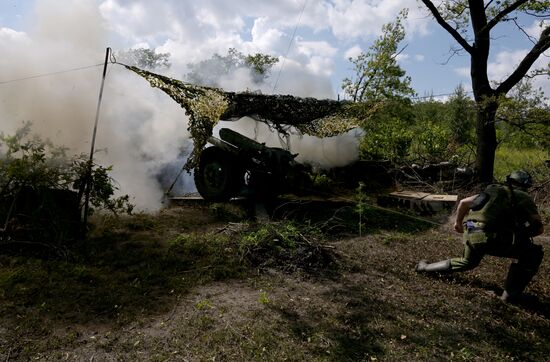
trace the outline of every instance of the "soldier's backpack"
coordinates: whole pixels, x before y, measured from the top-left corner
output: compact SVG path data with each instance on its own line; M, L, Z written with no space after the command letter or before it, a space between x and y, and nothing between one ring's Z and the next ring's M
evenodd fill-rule
M490 185L474 199L468 217L469 220L473 220L484 224L483 230L491 232L499 232L514 231L516 224L516 220L514 210L514 203L512 197L512 190L507 186L493 184Z

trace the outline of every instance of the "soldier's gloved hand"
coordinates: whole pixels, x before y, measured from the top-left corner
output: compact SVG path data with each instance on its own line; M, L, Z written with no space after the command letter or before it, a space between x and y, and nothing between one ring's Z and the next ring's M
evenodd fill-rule
M462 223L460 223L456 221L455 220L454 226L454 230L459 233L463 233L464 231Z

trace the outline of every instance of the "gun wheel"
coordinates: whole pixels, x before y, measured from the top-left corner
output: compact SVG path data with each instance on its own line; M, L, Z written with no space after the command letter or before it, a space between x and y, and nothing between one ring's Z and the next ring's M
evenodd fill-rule
M194 173L195 184L200 195L206 200L219 202L228 200L235 195L237 183L237 173L235 167L236 163L232 155L217 147L210 147L203 150L200 157L198 167L195 168Z

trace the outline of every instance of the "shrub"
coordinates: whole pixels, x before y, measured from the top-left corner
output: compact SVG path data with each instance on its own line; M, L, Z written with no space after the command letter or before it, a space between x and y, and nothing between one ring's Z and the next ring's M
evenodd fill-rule
M12 135L0 134L0 214L2 222L6 220L2 227L6 228L11 223L20 229L23 223L26 229L37 231L55 229L53 237L58 238L65 233L57 230L74 226L63 225L65 219L77 224L84 202L85 186L89 185L90 212L96 209L106 209L115 213L122 212L130 213L134 207L129 201L129 196L114 197L116 187L113 179L108 175L112 168L93 164L83 155L68 157L65 148L56 146L31 133L31 123L26 123ZM64 214L62 218L58 217L59 212Z

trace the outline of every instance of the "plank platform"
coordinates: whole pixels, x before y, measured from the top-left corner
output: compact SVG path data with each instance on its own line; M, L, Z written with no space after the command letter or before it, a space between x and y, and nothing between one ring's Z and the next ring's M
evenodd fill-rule
M445 210L452 210L458 199L458 195L438 194L433 194L415 191L397 191L386 195L378 197L377 201L380 206L394 206L411 209L424 214L433 214Z

